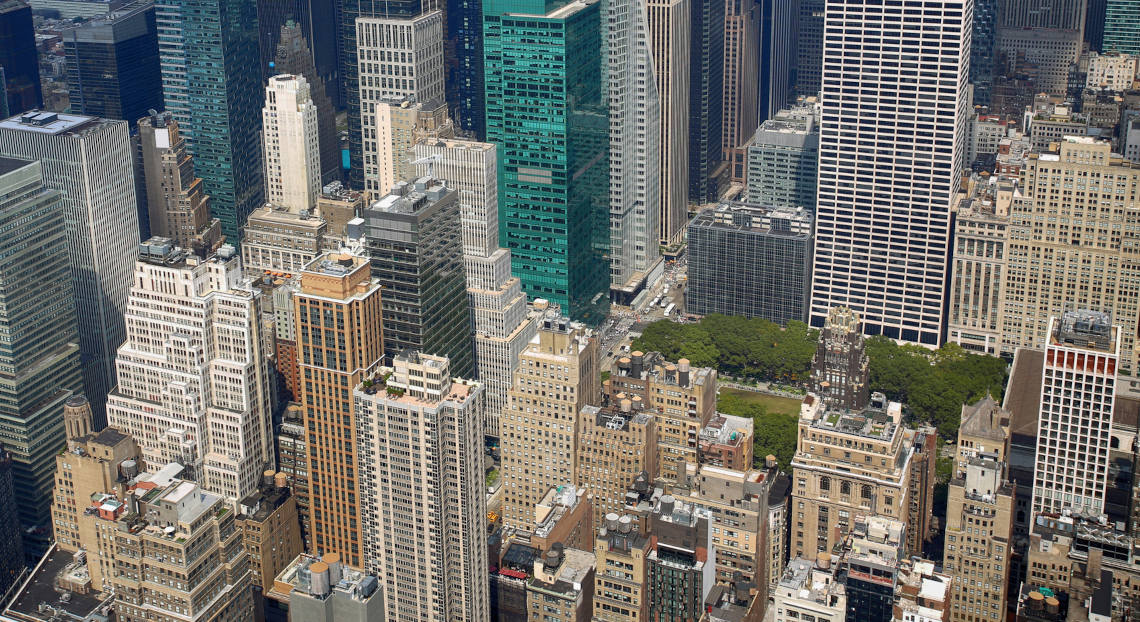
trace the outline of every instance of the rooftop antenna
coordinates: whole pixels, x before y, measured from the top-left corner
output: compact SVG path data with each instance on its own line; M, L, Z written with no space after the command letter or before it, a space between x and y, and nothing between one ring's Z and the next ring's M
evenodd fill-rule
M434 179L435 178L434 171L434 165L438 162L442 162L442 154L433 154L415 160L410 163L413 165L417 165L426 163L428 166L427 176Z

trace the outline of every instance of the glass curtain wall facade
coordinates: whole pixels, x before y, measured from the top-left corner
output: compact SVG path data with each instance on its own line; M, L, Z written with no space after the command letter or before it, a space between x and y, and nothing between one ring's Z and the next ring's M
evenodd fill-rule
M609 119L601 78L600 6L597 0L577 0L568 4L530 0L489 0L484 3L484 32L487 138L501 149L499 187L501 211L500 237L512 254L512 273L519 277L529 297L549 299L574 319L595 323L604 317L608 303L609 201Z

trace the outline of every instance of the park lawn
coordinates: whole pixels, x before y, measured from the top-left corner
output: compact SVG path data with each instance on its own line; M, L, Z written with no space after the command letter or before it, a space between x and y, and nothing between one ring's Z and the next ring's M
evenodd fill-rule
M725 387L720 387L718 397L722 398L727 395L735 397L747 404L754 404L763 407L766 412L774 414L784 414L794 417L798 417L800 410L801 400L776 396L755 392Z

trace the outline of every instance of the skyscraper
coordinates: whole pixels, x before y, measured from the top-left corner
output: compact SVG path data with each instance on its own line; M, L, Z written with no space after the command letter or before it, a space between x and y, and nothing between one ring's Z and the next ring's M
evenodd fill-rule
M350 155L349 186L354 189L364 189L364 171L361 94L360 90L362 82L359 71L360 67L357 49L357 17L398 18L414 18L423 12L422 0L347 0L339 5L340 22L338 26L341 83L340 102L347 107L347 115Z
M1083 30L1089 0L1002 0L998 23L1000 27L1057 29L1068 30Z
M682 240L688 213L689 105L691 30L691 0L649 0L647 4L648 18L648 42L652 57L652 65L660 113L659 140L646 146L648 152L659 159L660 210L658 239L661 245L677 244ZM659 145L656 150L649 148L654 144Z
M383 583L387 620L487 620L490 616L487 571L486 493L483 464L482 385L452 376L447 358L407 350L396 356L392 373L365 383L354 390L360 468L369 476L360 480L361 518L365 570L388 579ZM398 439L416 439L410 445Z
M458 0L448 8L449 32L455 39L456 49L457 75L458 107L456 115L456 122L463 130L473 133L478 140L483 140L486 134L483 38L482 22L483 0Z
M505 526L525 529L534 523L535 505L553 488L563 484L575 473L577 446L576 421L582 408L596 401L600 396L597 343L581 325L572 324L551 309L540 321L537 335L522 353L510 392L510 406L501 421L502 474L504 479L503 520ZM547 384L544 396L535 392L535 382Z
M139 441L147 465L176 461L205 489L236 502L257 489L263 469L274 460L271 420L271 390L262 332L260 292L242 278L239 258L230 246L204 260L172 245L169 239L152 238L141 246L126 316L128 322L127 341L119 348L116 365L119 384L108 400L108 422Z
M463 259L466 274L468 301L473 319L475 351L475 368L480 382L484 387L484 433L495 438L500 436L499 421L508 404L508 393L523 350L535 335L537 318L529 312L519 279L511 275L510 251L499 247L497 151L493 144L454 140L437 140L418 143L414 148L417 164L417 177L436 175L458 191L462 225Z
M605 3L604 36L605 55L603 61L609 106L610 191L610 296L616 304L631 305L636 296L654 281L654 272L661 270L659 246L663 201L664 162L661 156L664 125L654 62L656 55L651 48L648 3L644 0L619 0Z
M868 386L869 374L869 361L865 351L860 315L843 306L831 309L824 325L813 361L811 375L811 390L827 405L834 408L857 411L867 407L869 400Z
M600 323L608 303L606 271L609 248L609 123L602 82L600 6L596 0L576 0L565 5L552 2L488 0L484 3L484 31L487 137L500 148L500 238L512 254L512 273L520 278L528 296L550 299L572 318Z
M998 0L974 0L974 16L971 41L970 72L970 82L973 87L973 100L975 105L990 106L992 101L994 75L996 70L995 65L995 45L997 34L997 22L999 7Z
M757 110L759 123L769 119L793 100L794 88L793 81L798 60L797 55L798 51L795 37L788 35L795 32L800 9L795 3L778 0L764 0L759 2L760 10L759 73Z
M361 187L377 198L391 191L393 182L402 180L391 177L392 147L384 136L390 135L389 108L401 99L411 104L418 103L428 106L432 102L442 102L445 96L444 79L443 14L438 11L430 11L412 18L396 17L361 17L357 19L357 52L359 59L358 73L360 82L359 104L361 111L363 178Z
M1140 1L1134 0L1106 0L1105 13L1105 38L1104 51L1117 51L1126 54L1140 54Z
M456 376L471 378L475 373L473 345L462 250L462 228L458 193L437 179L421 178L411 183L402 182L364 211L365 248L371 259L372 273L384 289L383 313L385 357L389 361L407 348L449 358L451 370Z
M0 352L0 365L5 371L6 399L0 402L0 420L6 428L4 447L11 461L4 469L19 502L12 505L25 529L50 525L51 493L55 456L64 446L63 414L65 402L82 391L79 347L67 249L64 207L59 191L47 188L40 163L0 157L0 248L6 249L0 260L0 326L10 340Z
M6 102L9 115L15 115L43 106L41 91L38 56L33 25L31 8L21 0L4 0L0 5L0 68L3 72Z
M719 195L719 177L723 153L722 143L724 87L725 3L718 0L691 0L690 52L689 151L689 200L699 204L716 201Z
M195 175L194 162L179 131L178 125L170 113L158 113L138 120L138 131L144 188L149 220L149 230L153 236L171 238L176 245L199 252L212 251L221 241L220 221L210 215L210 198L203 193L203 181Z
M308 41L304 38L301 26L294 22L288 22L282 26L274 60L274 69L278 72L304 76L310 87L310 95L317 110L317 118L322 187L342 179L341 155L336 125L336 111L330 90L334 86L327 83L314 64Z
M968 104L967 77L972 20L971 1L957 0L936 7L916 0L903 0L902 6L887 13L880 5L831 2L826 7L826 29L845 31L844 37L824 41L819 180L811 317L812 325L821 326L832 306L845 305L862 314L865 333L934 346L944 339L945 282L950 248L951 207L965 161ZM894 62L915 63L925 79L916 82L896 72L880 72L880 68ZM871 60L846 54L849 45L862 49L884 46L881 58ZM856 100L847 95L853 87L872 93ZM902 45L883 46L889 40ZM929 45L936 38L941 46Z
M745 174L745 154L744 145L755 131L760 118L759 103L759 93L761 29L761 5L754 0L726 0L724 38L724 86L722 140L723 159L729 163L729 175L734 182L742 182Z
M309 85L304 76L281 74L269 78L263 112L263 157L265 165L266 201L294 212L314 210L321 188L321 170L318 125L318 112L310 95Z
M166 109L174 114L195 158L197 174L203 179L205 192L211 197L211 208L229 242L236 245L241 239L241 229L250 213L263 203L263 168L260 144L260 109L263 98L260 72L250 68L260 66L256 4L245 0L156 0L156 17L159 27L159 49Z
M776 207L802 207L811 213L815 212L819 146L818 115L812 106L798 106L779 111L774 118L764 121L747 144L746 198L749 202Z
M362 517L359 503L360 469L355 466L357 436L351 391L376 370L383 357L380 284L371 277L368 259L347 255L326 254L315 259L301 273L300 290L293 297L301 381L298 402L302 405L305 429L310 429L307 443L310 528L312 549L340 555L343 562L355 568L362 568Z
M97 424L103 422L106 396L114 385L114 351L126 338L123 320L139 242L138 218L131 149L127 123L84 116L39 112L29 113L0 122L0 156L40 160L45 187L60 191L77 315L85 394L92 406Z
M1109 449L1115 402L1118 365L1121 352L1121 330L1106 313L1091 311L1070 311L1051 319L1046 340L1037 434L1036 465L1034 471L1032 513L1060 513L1064 508L1097 516L1104 512L1109 462Z
M795 71L795 94L800 97L819 97L822 84L823 56L823 39L825 8L825 0L802 0L799 4L799 14L797 25Z
M70 110L76 113L128 121L132 126L152 109L159 110L164 106L160 68L155 10L152 2L141 0L63 32L67 72L67 83L70 89Z

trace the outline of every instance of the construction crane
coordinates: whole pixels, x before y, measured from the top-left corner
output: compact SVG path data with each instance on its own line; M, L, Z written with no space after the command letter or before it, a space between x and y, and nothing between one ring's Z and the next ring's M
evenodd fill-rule
M409 163L412 165L429 164L427 176L435 179L434 170L435 163L442 162L442 155L438 154L433 154L415 160Z

